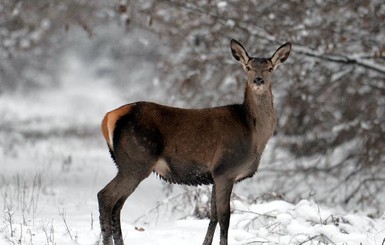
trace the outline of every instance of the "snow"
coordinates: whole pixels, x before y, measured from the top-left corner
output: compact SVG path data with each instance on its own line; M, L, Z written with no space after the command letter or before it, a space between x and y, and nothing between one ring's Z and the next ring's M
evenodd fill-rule
M223 9L227 7L227 2L223 1L221 1L217 3L217 5L219 9Z
M332 223L331 219L320 222L320 217L313 217L318 209L314 203L304 200L294 206L283 201L274 201L270 203L258 204L253 204L248 207L255 211L251 213L238 211L232 214L229 237L229 244L245 244L262 242L270 244L298 244L302 243L311 244L315 243L320 244L380 244L385 235L385 219L371 220L356 214L337 216L343 223ZM81 210L73 210L65 212L69 229L67 229L63 218L58 214L45 213L51 217L28 225L16 225L16 230L14 238L7 238L16 243L20 237L23 245L31 241L35 244L47 244L47 240L52 235L56 244L93 244L99 239L99 233L97 221L92 221L91 215L82 214L82 207L66 205L66 209L72 208ZM124 238L128 244L192 244L198 244L203 241L208 220L197 220L191 217L183 220L177 220L166 222L160 222L147 226L136 226L126 222L122 222ZM213 244L219 244L218 228ZM269 212L265 214L266 206L272 206ZM23 234L19 233L22 228ZM318 222L312 219L317 218Z
M126 103L125 99L143 89L143 83L138 83L128 92L115 89L107 78L94 76L93 71L73 55L63 56L63 67L59 86L43 89L30 94L1 94L0 99L0 112L2 116L0 123L0 203L2 210L0 229L0 244L96 244L100 235L96 194L114 176L116 169L110 158L99 129L100 121L105 112ZM229 235L229 244L345 244L383 245L385 240L385 215L379 218L370 218L364 213L355 212L338 207L330 207L318 204L314 197L294 203L281 200L251 202L238 193L247 194L241 189L235 189L237 196L232 199L232 211ZM122 226L125 242L129 244L199 244L203 241L209 220L205 219L201 220L193 217L193 208L177 200L174 204L170 201L173 197L183 194L183 190L178 186L173 189L171 196L167 198L160 180L152 175L141 184L127 201L122 212ZM168 205L184 212L184 216L174 215L171 208L161 208ZM212 244L219 244L219 231L218 227ZM203 195L200 201L204 203L209 200L208 195ZM225 86L230 86L232 81L226 81ZM273 154L265 151L265 157ZM137 219L146 215L150 218ZM154 78L153 83L160 81ZM225 7L225 2L219 2Z

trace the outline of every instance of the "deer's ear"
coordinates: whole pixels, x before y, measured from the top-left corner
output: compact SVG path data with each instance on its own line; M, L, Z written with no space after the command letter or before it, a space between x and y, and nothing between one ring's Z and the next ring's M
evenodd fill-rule
M239 61L245 68L250 58L243 46L238 42L236 40L232 39L230 45L231 51L234 58L238 61Z
M274 67L275 70L277 66L287 60L288 57L290 53L291 49L291 43L285 43L285 44L278 48L271 58L272 59L270 59Z

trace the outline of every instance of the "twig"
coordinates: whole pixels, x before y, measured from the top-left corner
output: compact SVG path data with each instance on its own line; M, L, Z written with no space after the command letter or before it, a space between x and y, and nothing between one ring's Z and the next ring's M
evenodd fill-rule
M251 242L244 243L245 245L252 244L267 244L265 243L270 244L271 244L271 242L267 240L263 241L255 240L253 241L249 241Z
M23 224L20 223L20 233L19 242L21 245L21 243L23 239Z
M10 237L14 237L15 233L15 228L13 226L14 221L13 220L13 214L14 214L11 210L7 210L5 211L6 213L4 217L5 221L7 221L9 225L10 229Z
M367 184L365 183L370 181L372 182L377 181L381 181L385 182L385 178L367 178L363 180L359 183L359 184L351 193L347 198L345 198L344 202L345 204L349 203L349 202L353 197L359 193L359 191L363 185Z
M298 244L301 245L302 245L310 241L314 240L318 238L320 238L329 242L330 243L335 245L337 243L335 243L327 237L325 235L321 234L317 235L311 237L307 240L306 240Z
M72 241L73 240L74 240L71 233L66 220L66 215L63 209L63 213L62 211L61 213L59 209L59 214L62 218L66 228L67 232L69 235Z
M280 224L281 226L281 222L276 222L271 224L267 226L266 225L266 229L267 229L271 232L278 227L279 227Z
M93 230L93 226L94 220L93 214L91 211L91 230Z
M246 210L232 209L235 211L242 213L248 213L257 215L266 217L271 218L276 218L276 216L271 215L264 213L266 214L263 214L251 211Z
M196 194L193 192L197 192L194 190L190 190L186 191L177 195L170 197L163 201L158 203L159 204L155 207L146 212L147 213L137 218L134 222L135 223L139 222L142 219L154 212L154 211L158 211L158 216L159 214L159 209L164 206L167 205L169 205L172 201L176 200L181 197L187 196L191 194ZM157 220L154 222L157 223Z

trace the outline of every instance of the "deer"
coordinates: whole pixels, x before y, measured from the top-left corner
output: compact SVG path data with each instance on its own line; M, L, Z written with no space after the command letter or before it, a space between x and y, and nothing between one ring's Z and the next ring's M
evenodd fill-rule
M116 175L97 195L99 208L102 245L123 245L120 217L121 210L126 200L134 191L139 184L154 171L162 179L171 183L196 186L201 185L212 185L210 215L209 225L203 243L205 245L211 245L218 222L220 227L220 245L227 245L230 219L230 202L232 190L235 183L251 177L256 173L265 147L268 141L275 132L277 121L273 100L271 74L280 64L287 60L291 50L291 43L286 43L279 47L270 58L250 57L244 47L238 41L231 39L230 46L232 55L242 66L247 76L243 103L202 109L188 109L172 107L143 101L127 104L107 113L102 121L101 129L112 158L117 167L118 171Z

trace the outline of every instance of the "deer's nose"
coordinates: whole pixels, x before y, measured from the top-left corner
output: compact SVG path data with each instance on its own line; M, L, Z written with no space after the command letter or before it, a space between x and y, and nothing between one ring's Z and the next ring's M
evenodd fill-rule
M264 81L262 77L257 77L254 79L254 83L257 83L255 84L260 85L264 83Z

